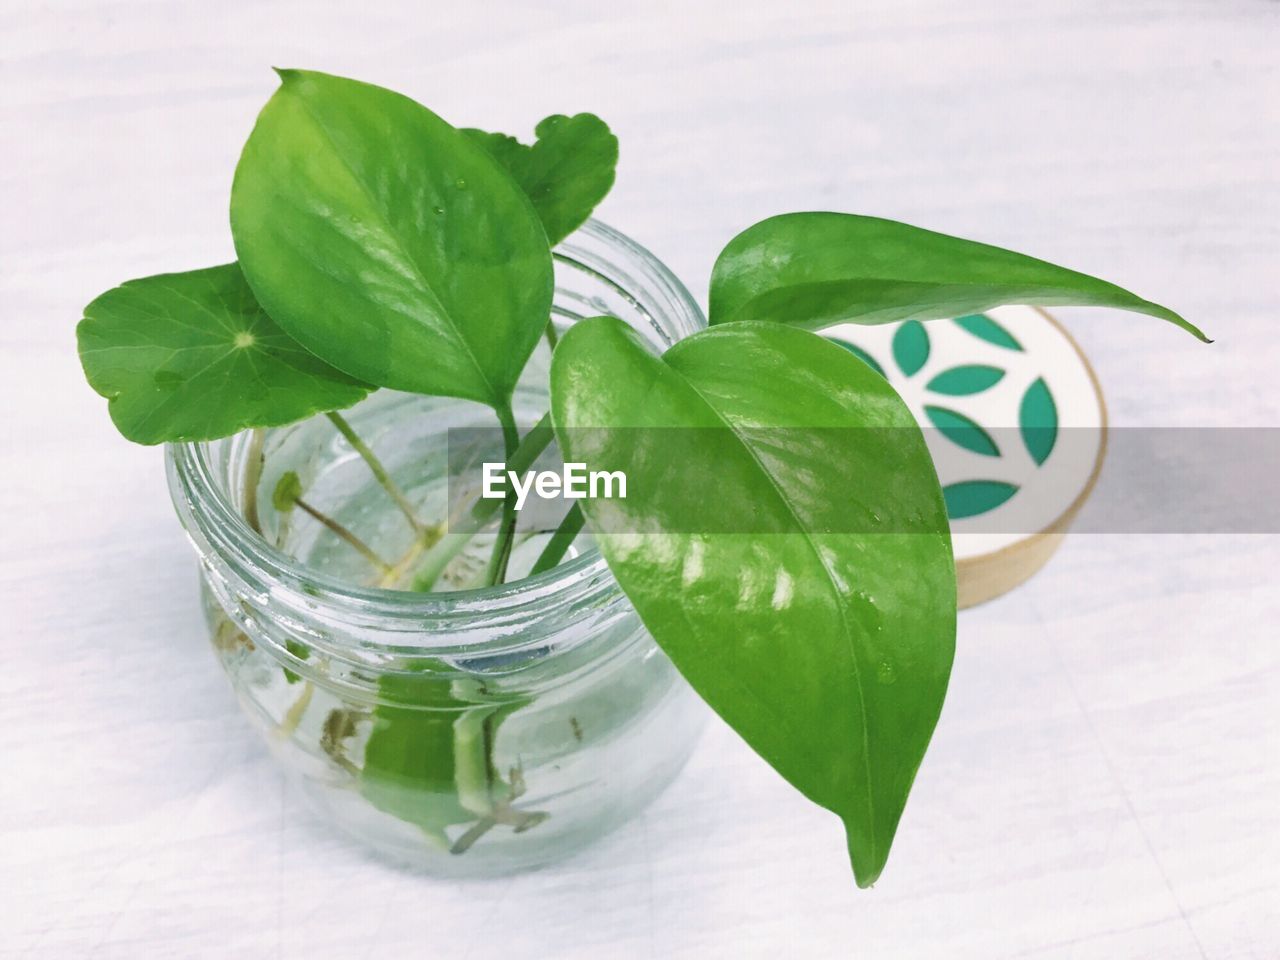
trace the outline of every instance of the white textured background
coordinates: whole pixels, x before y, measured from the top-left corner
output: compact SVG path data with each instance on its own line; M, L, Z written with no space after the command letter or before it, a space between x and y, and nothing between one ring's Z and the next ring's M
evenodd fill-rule
M1273 424L1280 415L1280 3L1263 0L1011 0L999 3L507 3L0 2L0 380L3 384L0 505L0 954L36 957L543 957L1280 958L1280 547L1276 537L1078 536L1030 586L963 617L949 700L883 879L870 893L852 888L837 820L796 797L723 727L712 727L683 778L641 819L570 863L512 880L436 883L386 867L323 832L303 813L241 718L200 631L192 558L166 501L159 452L120 441L77 369L72 328L90 297L124 278L231 259L225 204L238 148L275 83L269 64L319 67L403 89L456 122L526 134L545 113L596 110L621 134L621 178L601 214L665 258L700 296L717 249L737 230L769 213L818 207L881 214L1026 250L1110 278L1177 307L1220 339L1208 348L1156 320L1108 312L1062 311L1096 363L1119 425Z

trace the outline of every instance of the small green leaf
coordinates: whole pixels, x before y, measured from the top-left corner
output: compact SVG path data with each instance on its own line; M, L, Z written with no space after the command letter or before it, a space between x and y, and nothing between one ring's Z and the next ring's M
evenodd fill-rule
M1042 378L1031 385L1023 396L1019 411L1019 424L1021 434L1028 452L1038 465L1043 465L1051 453L1056 443L1058 424L1056 405L1046 384Z
M298 474L293 471L288 471L281 476L272 492L272 506L278 513L286 513L292 510L304 490Z
M973 395L989 389L1000 381L1004 376L1004 371L996 367L975 364L954 367L937 374L927 383L927 389L944 395L961 396Z
M817 330L840 322L883 323L912 318L926 320L974 314L1005 303L1118 307L1166 319L1206 341L1204 334L1178 314L1105 281L1003 249L879 218L824 212L786 214L762 221L735 237L718 257L710 284L710 324L742 320L770 320Z
M1002 326L985 314L973 314L955 318L954 322L959 326L974 336L987 342L1005 349L1023 351L1021 344Z
M970 418L956 411L927 404L924 409L931 422L945 436L963 448L982 455L996 457L1001 455L995 442L984 428Z
M108 399L111 418L125 438L143 444L218 439L251 427L277 426L303 419L315 413L347 407L361 400L371 389L307 352L263 312L235 264L131 280L90 302L76 331L84 373L94 390Z
M608 193L614 182L618 153L618 141L603 121L593 114L583 113L571 117L559 115L547 117L535 128L536 142L529 147L510 136L468 128L462 131L487 149L494 158L507 169L528 195L539 215L551 246L556 245L580 226Z
M887 376L881 364L872 356L860 347L850 342L832 337L827 337L830 341L840 346L856 356L869 366L881 376L885 377Z
M895 360L902 372L909 377L918 372L927 361L930 351L930 339L922 323L913 320L904 323L896 330L892 342L892 349Z
M924 440L909 411L889 384L855 357L813 334L773 324L734 324L694 334L658 358L639 335L614 318L579 321L562 339L551 360L552 420L565 457L594 469L623 470L629 480L626 500L587 499L580 502L611 570L656 640L695 689L755 750L804 795L842 817L857 883L870 885L883 868L906 798L941 708L954 649L955 577L943 500ZM738 517L769 534L705 531L709 495L719 516ZM851 515L886 532L845 534ZM650 443L631 428L659 429Z
M553 285L551 257L542 225L524 192L484 149L421 105L389 90L320 73L284 70L281 87L262 111L237 166L231 201L232 232L245 276L269 314L304 346L336 366L371 383L407 391L477 400L500 409L506 402L549 317Z
M310 649L298 641L288 638L285 642L286 649L288 653L301 660L308 660L310 655ZM283 671L286 681L291 685L300 681L301 677L291 669L284 667Z
M1018 491L1018 487L1003 481L987 480L975 480L954 483L944 487L943 492L949 517L953 520L962 519L982 514L994 509L1004 503Z

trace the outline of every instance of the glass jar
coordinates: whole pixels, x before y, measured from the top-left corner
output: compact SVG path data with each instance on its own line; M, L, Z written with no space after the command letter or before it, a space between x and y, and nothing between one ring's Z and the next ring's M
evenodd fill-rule
M653 641L585 534L558 568L496 587L428 593L388 588L357 551L312 516L272 505L272 490L286 472L296 473L308 504L387 556L412 557L417 535L357 453L325 416L215 442L170 445L168 475L175 508L200 557L204 603L214 648L248 715L305 796L335 825L386 854L442 874L492 874L538 866L578 849L634 815L664 789L689 757L706 710ZM554 321L559 330L586 316L614 314L661 348L705 326L705 319L685 288L647 250L594 220L556 250ZM448 511L447 442L450 429L497 425L490 409L466 402L383 391L344 413L352 428L374 451L419 516L436 519ZM516 416L526 428L546 411L548 347L540 344L515 395ZM489 544L481 534L448 566L439 587L464 586ZM539 546L534 536L512 551L512 575L529 570Z

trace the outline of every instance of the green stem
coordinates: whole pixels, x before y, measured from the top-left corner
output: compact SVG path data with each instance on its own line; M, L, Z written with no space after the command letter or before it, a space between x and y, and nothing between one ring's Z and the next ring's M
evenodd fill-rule
M358 436L345 418L335 410L324 414L366 463L377 481L399 508L415 531L420 531L422 526L406 496L394 481L372 449Z
M431 590L440 576L449 564L477 533L489 523L499 508L501 502L491 499L477 498L464 513L449 520L447 533L427 551L423 563L413 581L412 590L424 592ZM529 469L554 438L549 413L543 416L524 436L515 452L508 459L507 468L522 474Z
M558 343L558 336L554 324L553 318L548 318L545 329L545 335L550 349L553 353Z
M516 525L516 493L511 483L502 504L502 520L492 553L486 576L486 585L492 586L504 582L509 562ZM511 408L508 404L497 409L497 415L502 427L504 446L504 458L509 470L510 462L520 443L520 438Z
M252 432L244 476L243 489L244 516L251 529L260 534L261 530L258 507L258 490L264 466L264 452L266 432L263 428L255 428Z
M557 529L544 548L528 575L532 576L553 568L560 562L568 548L576 538L584 525L584 517L580 504L574 504L562 519Z

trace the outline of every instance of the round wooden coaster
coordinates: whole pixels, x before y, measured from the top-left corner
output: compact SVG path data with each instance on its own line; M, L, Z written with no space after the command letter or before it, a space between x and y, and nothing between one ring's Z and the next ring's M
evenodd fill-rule
M1047 562L1096 483L1107 446L1107 413L1098 378L1080 348L1056 319L1036 307L1001 307L982 314L924 324L916 321L877 326L839 325L824 332L884 375L902 396L923 429L943 487L953 534L960 606L965 608L1001 595L1029 578Z

